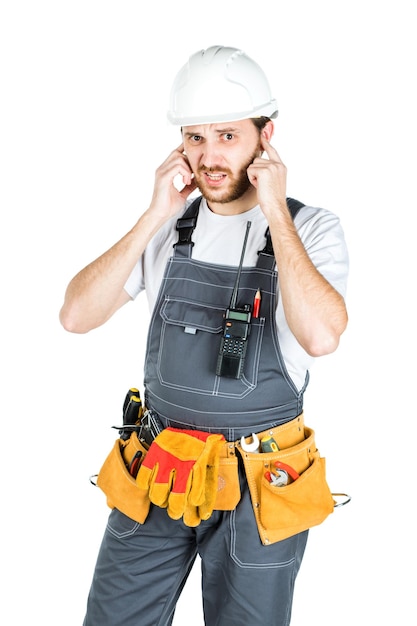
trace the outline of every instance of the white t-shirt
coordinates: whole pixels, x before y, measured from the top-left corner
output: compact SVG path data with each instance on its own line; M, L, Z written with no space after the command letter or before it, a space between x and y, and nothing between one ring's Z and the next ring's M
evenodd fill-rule
M244 213L231 216L223 216L211 212L204 198L201 203L196 227L192 236L193 243L192 257L197 260L210 263L234 266L239 265L247 223L251 222L243 266L255 266L258 256L258 251L264 248L267 222L259 205ZM335 289L345 297L346 293L348 270L348 254L343 230L338 217L325 209L304 206L296 215L294 223L305 248L314 265ZM150 241L144 253L135 266L125 285L125 290L134 299L145 288L150 311L154 308L167 261L173 255L173 246L179 238L175 227L178 215L165 224ZM277 331L283 357L289 374L297 388L301 389L304 383L307 370L311 369L314 359L305 352L289 329L286 321L281 299L279 298L276 315Z

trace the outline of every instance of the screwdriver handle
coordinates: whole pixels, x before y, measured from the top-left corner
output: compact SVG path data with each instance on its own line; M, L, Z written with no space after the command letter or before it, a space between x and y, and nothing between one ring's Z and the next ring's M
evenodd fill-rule
M279 451L279 448L275 440L272 436L264 436L261 440L261 446L262 452L266 453L269 452L275 452Z
M123 417L123 425L135 425L139 418L139 414L142 404L140 398L136 396L132 395L127 405L126 410Z
M127 407L132 396L136 396L136 397L140 398L140 394L138 389L134 387L131 387L128 391L125 398L123 406L123 417L124 417Z
M130 388L125 399L123 407L123 426L134 426L139 419L142 407L142 403L140 398L139 391L135 388ZM129 439L132 432L132 428L125 428L119 431L121 439L125 440Z

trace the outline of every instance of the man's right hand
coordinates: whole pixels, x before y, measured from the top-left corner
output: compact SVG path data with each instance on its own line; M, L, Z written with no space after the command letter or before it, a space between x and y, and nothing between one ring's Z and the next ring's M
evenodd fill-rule
M168 219L174 216L181 210L190 194L197 188L192 171L189 164L188 159L184 152L184 146L182 142L168 157L159 167L156 172L154 190L152 200L148 211L163 216ZM179 176L182 180L183 187L178 190L174 182Z

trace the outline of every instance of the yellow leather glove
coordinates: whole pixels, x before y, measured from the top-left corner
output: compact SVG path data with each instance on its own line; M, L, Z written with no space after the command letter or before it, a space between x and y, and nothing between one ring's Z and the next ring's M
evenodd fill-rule
M139 470L136 480L139 488L149 490L150 501L156 505L167 509L168 515L174 519L179 519L184 515L184 523L191 526L196 526L203 519L208 519L212 512L217 492L218 470L220 448L225 440L223 435L209 433L196 430L185 430L168 427L161 432L152 443Z

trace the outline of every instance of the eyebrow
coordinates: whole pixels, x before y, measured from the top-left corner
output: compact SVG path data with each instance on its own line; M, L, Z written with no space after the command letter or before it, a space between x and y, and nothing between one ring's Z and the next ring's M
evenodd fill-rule
M231 133L237 134L240 132L238 128L234 127L228 127L226 128L217 129L214 131L218 134ZM201 133L197 132L186 132L183 134L187 137L192 137Z

